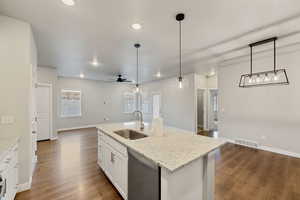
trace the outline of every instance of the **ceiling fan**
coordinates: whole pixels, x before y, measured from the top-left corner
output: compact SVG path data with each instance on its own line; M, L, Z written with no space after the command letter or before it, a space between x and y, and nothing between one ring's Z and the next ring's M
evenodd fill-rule
M120 73L117 77L117 79L107 80L104 81L106 82L110 82L125 83L129 83L133 82L133 81L126 79L128 78L123 78L123 77Z
M122 77L121 73L119 76L118 74L118 77L116 81L117 82L132 82L132 81L125 79L127 78L122 78Z

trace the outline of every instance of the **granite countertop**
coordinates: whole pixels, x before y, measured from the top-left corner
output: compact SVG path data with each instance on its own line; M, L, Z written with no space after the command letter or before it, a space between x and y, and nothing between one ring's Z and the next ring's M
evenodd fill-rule
M18 137L0 137L0 160L2 160L13 147L15 145L18 143L19 139Z
M146 124L144 132L139 130L139 123L135 122L128 122L124 123L101 124L97 126L98 129L110 136L119 142L150 160L156 163L160 166L165 168L172 172L178 169L203 156L225 144L226 142L220 139L211 138L203 136L196 135L191 132L171 127L164 127L164 136L151 136L150 126ZM129 140L122 137L113 132L122 129L132 129L147 135L150 137L148 137L136 140Z

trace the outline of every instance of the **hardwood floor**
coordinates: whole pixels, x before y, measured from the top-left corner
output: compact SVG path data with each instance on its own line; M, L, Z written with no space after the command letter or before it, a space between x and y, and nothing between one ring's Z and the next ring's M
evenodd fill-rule
M97 138L96 129L82 129L80 130L64 132L59 134L59 139L55 141L38 142L38 162L36 170L33 177L32 188L30 191L23 192L17 195L16 200L121 200L122 198L111 184L104 174L98 167L96 163L97 159Z
M105 200L120 200L122 199L115 189L96 164L97 156L97 135L95 129L84 129L80 130L60 133L58 141L52 141L40 142L38 145L38 155L39 161L33 178L32 189L17 195L16 200ZM216 170L216 200L300 200L300 159L280 155L268 152L251 149L231 144L227 144L217 153Z

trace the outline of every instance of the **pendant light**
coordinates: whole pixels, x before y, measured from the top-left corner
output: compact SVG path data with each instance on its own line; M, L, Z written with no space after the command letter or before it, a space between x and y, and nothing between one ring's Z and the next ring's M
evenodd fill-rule
M184 20L185 16L183 13L180 13L176 15L176 20L178 21L179 25L179 75L178 79L179 83L179 88L183 88L183 84L182 81L183 83L182 70L182 41L181 26L181 22Z
M141 45L139 43L135 43L137 44L134 44L134 46L136 49L136 62L137 66L136 81L136 86L135 90L136 88L136 93L139 93L140 91L139 76L139 49Z
M277 37L273 37L268 39L249 44L250 50L250 74L247 74L241 75L239 86L239 87L243 88L254 87L262 86L277 85L287 85L289 84L289 80L286 71L286 69L276 69L276 43ZM268 43L272 43L271 42L273 43L273 54L274 58L273 62L273 70L269 71L253 73L253 47L254 47Z

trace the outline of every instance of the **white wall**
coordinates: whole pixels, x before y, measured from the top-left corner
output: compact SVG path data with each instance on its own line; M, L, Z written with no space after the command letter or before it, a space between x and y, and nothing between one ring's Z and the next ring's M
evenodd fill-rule
M57 71L55 68L45 67L38 67L37 70L37 82L39 83L43 83L52 84L52 123L53 127L52 128L53 132L52 135L54 138L57 137L57 114L57 109L58 111L57 104L58 100L57 95Z
M132 114L123 114L123 96L124 92L130 92L134 90L132 85L116 83L107 83L99 81L88 80L67 78L59 77L57 84L57 94L60 94L61 89L81 90L82 94L82 116L80 117L63 118L59 116L59 108L58 111L57 128L62 129L85 126L90 125L94 125L105 122L105 118L109 118L108 122L118 122L129 121L134 119ZM60 107L59 100L58 102L58 108Z
M151 97L153 93L160 93L162 102L161 109L161 113L163 118L166 125L191 131L195 132L197 124L196 115L196 99L195 78L195 74L184 75L183 89L178 88L178 80L176 77L157 81L146 83L142 85L143 98L147 98L152 99ZM152 121L152 113L150 114L144 114L147 121Z
M20 142L19 159L20 164L19 183L25 183L29 181L31 176L31 160L32 156L31 149L32 145L31 144L31 108L32 70L33 67L36 63L36 54L30 26L29 24L11 18L0 16L0 72L1 76L0 81L1 98L0 111L1 116L7 115L15 117L15 123L6 125L0 124L0 133L1 137L20 136L21 141Z
M278 56L278 67L287 68L287 72L290 80L290 85L286 86L259 87L253 88L239 88L238 86L240 75L244 73L249 73L249 60L245 61L237 61L220 68L218 73L219 79L219 122L220 136L232 139L241 138L256 141L265 146L282 149L291 152L300 153L300 147L299 143L300 139L300 80L299 76L300 72L300 53L297 48L290 50L280 50ZM269 65L270 71L272 68L272 57L264 57L265 58L255 59L254 66L254 71L264 71Z
M217 89L218 87L218 76L216 75L212 76L210 76L206 78L207 85L206 85L208 89Z

